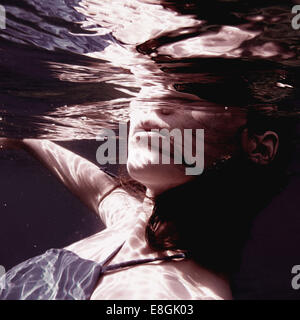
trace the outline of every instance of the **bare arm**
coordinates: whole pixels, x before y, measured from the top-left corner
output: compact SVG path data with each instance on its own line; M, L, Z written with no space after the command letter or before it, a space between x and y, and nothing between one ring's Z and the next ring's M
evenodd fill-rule
M89 161L58 145L48 140L25 139L20 141L10 141L8 148L9 147L25 150L32 155L38 160L54 174L71 192L80 198L83 203L84 203L98 214L98 207L102 197L113 189L119 185L116 180L105 173L98 167ZM7 147L4 143L5 139L0 140L5 149Z

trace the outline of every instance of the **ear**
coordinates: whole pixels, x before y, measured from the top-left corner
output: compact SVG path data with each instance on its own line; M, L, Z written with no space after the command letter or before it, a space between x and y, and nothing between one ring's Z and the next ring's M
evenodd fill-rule
M279 142L279 138L277 134L273 131L267 131L263 133L265 134L260 135L254 134L250 136L248 129L244 129L242 133L242 146L244 150L247 154L250 160L257 164L266 165L272 162L276 155L278 151Z

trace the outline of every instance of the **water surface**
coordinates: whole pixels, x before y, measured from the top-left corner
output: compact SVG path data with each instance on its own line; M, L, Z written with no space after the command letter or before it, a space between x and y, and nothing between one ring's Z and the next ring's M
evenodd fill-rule
M7 28L0 31L0 136L23 138L42 138L56 141L94 162L97 145L94 141L101 128L116 128L119 122L127 122L129 118L129 107L133 100L138 108L160 107L203 110L208 113L225 112L237 113L264 107L264 111L274 116L299 118L299 68L300 32L291 28L291 8L297 1L266 0L260 1L211 0L207 1L97 0L1 0L7 12ZM0 214L4 217L0 234L1 246L1 264L9 267L50 247L61 247L102 229L101 223L71 195L25 154L4 152L0 155L1 165L1 199Z

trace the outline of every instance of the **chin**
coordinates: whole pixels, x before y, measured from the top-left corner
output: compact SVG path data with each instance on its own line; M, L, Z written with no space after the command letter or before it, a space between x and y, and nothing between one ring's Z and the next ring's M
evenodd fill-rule
M185 183L191 180L193 176L187 176L185 173L185 168L180 165L157 164L153 164L145 162L137 162L135 157L132 162L129 156L127 164L127 169L130 176L135 180L139 182L148 188L155 195L172 188Z
M186 175L185 167L181 164L172 164L173 159L170 159L171 164L161 164L162 158L161 151L149 149L148 145L142 145L144 144L137 145L134 138L129 140L128 156L127 165L127 170L130 176L135 180L146 186L146 188L153 191L152 194L156 194L184 183L192 179L192 176Z

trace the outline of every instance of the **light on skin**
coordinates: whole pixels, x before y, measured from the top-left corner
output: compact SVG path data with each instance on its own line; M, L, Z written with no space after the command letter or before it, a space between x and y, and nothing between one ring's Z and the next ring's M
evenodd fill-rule
M179 129L184 137L184 129L204 129L205 143L204 150L204 169L210 166L217 160L225 156L232 155L238 147L232 141L238 130L242 126L246 123L246 116L244 112L237 112L237 110L220 107L213 108L209 111L205 110L166 109L149 107L143 109L134 104L131 107L130 129L128 143L128 155L127 168L131 177L143 184L147 187L147 194L153 197L169 189L187 182L195 178L195 176L187 175L184 164L175 164L171 162L170 164L162 164L159 160L161 156L161 150L157 150L153 152L147 143L141 144L140 139L145 135L152 135L154 134L145 132L154 129L160 129L164 128L170 131L174 129ZM193 137L193 154L195 150L195 137Z

